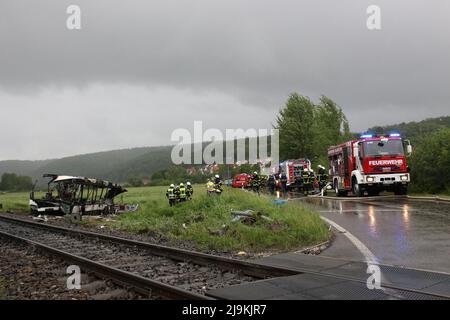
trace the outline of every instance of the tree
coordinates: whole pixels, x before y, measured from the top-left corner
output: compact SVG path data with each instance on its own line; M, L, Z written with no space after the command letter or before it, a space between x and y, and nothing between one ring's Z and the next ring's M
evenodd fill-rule
M289 96L285 106L280 111L276 121L276 126L280 131L280 159L297 158L308 158L317 164L326 162L328 147L334 145L341 143L351 138L348 121L345 116L341 108L332 100L325 96L321 97L318 104L314 104L309 98L294 93Z
M302 96L297 93L292 93L289 97L284 107L280 111L276 121L276 128L279 129L279 144L281 157L286 159L288 158L311 157L313 156L314 150L313 144L311 143L314 138L314 105L308 97Z
M445 193L450 191L450 128L443 128L426 136L422 139L421 143L416 146L410 161L411 173L412 189L417 192L438 193Z

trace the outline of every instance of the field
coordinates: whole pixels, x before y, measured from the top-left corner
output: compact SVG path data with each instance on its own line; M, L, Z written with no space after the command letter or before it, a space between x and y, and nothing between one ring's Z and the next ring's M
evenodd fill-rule
M116 203L139 204L139 211L118 215L113 219L84 221L85 224L101 224L113 229L142 234L158 234L170 239L185 240L193 241L201 249L232 251L261 252L269 250L282 251L301 248L328 240L330 236L329 230L317 214L297 205L287 203L280 205L274 204L269 197L259 197L255 194L227 188L221 196L207 196L204 186L194 186L195 190L193 200L170 207L165 197L166 187L154 187L130 188L128 192L116 198ZM0 194L0 203L3 203L3 210L27 212L28 194L23 193ZM270 219L258 217L254 223L245 223L241 221L232 221L231 211L251 209Z

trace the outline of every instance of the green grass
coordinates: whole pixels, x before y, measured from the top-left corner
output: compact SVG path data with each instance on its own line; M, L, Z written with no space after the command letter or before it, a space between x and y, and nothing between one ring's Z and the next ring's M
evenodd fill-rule
M443 199L449 199L450 201L450 193L442 193L434 194L424 193L420 193L412 192L407 194L411 196L428 197L439 197Z
M271 199L256 196L255 194L227 188L221 196L207 196L204 187L195 186L195 193L192 201L178 204L174 207L170 207L165 197L165 187L131 188L128 193L123 196L123 201L130 203L139 203L140 208L137 212L120 215L115 222L109 223L112 227L137 233L148 232L161 233L167 237L171 238L194 241L199 247L208 249L256 251L272 249L285 250L314 244L327 240L330 235L327 228L318 215L304 208L289 204L280 206L272 203ZM231 222L231 210L245 210L252 209L271 218L273 222L260 219L253 225L247 225L240 222ZM228 227L227 232L221 236L215 235L224 225Z
M116 198L116 203L138 203L140 207L138 211L122 214L109 221L101 220L84 220L85 224L101 224L110 228L135 233L161 235L170 239L189 240L195 243L200 249L212 249L216 250L258 252L270 250L281 251L299 248L319 243L329 239L330 233L327 227L317 214L301 206L288 203L281 205L273 204L269 197L259 197L255 194L227 188L221 196L207 196L204 186L194 186L195 190L193 200L170 207L165 196L166 187L153 187L129 188L128 192ZM232 222L231 210L245 210L252 209L266 216L270 217L271 221L259 219L253 225L247 225L241 222ZM3 202L5 209L18 211L23 210L27 211L28 194L14 194L0 195L0 202ZM225 224L228 230L222 235L217 235Z
M1 211L28 212L29 212L29 193L25 192L16 192L12 193L0 193L0 204L2 204L3 208ZM36 193L36 197L42 197L44 193Z

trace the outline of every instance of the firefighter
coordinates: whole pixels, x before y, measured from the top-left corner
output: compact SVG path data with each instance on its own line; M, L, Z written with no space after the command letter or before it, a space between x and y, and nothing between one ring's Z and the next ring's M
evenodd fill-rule
M301 177L303 189L304 195L307 196L311 188L311 179L309 170L305 168L302 172Z
M222 187L222 181L219 175L217 174L216 174L213 181L214 185L215 192L218 194L221 194L223 190Z
M179 192L180 194L179 188L180 188L178 184L175 184L174 186L174 190L176 202L179 202Z
M206 186L207 190L207 194L210 195L215 192L214 187L214 183L210 180L212 179L208 179L207 182Z
M270 193L273 194L275 192L276 184L276 180L275 175L271 174L273 175L269 175L267 185L268 183L268 188Z
M327 184L328 180L328 176L326 172L325 167L321 165L318 165L317 176L318 183L319 187L319 191L324 190L324 194L326 193L326 189L324 189Z
M280 176L281 191L284 193L286 193L287 189L287 176L283 171Z
M179 191L178 196L180 202L182 202L186 201L187 197L186 188L183 183L180 183L179 187Z
M252 187L253 191L257 192L259 196L260 191L261 181L261 179L258 173L256 171L253 173L252 180Z
M175 186L174 184L171 184L167 190L166 192L166 196L169 202L169 204L171 207L176 203L176 199Z
M192 196L194 192L193 188L190 182L187 182L186 185L186 192L187 200L191 200L192 198Z

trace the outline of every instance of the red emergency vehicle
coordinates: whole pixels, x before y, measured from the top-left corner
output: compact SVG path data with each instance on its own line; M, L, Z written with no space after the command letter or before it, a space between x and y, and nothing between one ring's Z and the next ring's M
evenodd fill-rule
M288 189L292 189L297 187L301 187L301 175L303 170L306 169L308 170L311 169L311 161L307 159L291 159L283 161L279 165L279 176L283 173L286 175L287 181L286 185Z
M404 150L404 142L398 133L386 135L363 134L359 140L352 140L337 146L333 146L328 149L328 154L330 169L330 178L335 191L338 196L345 196L350 190L355 196L372 195L377 195L382 191L392 191L398 195L407 193L407 186L410 181L410 176ZM407 155L411 154L412 150L409 140L405 140Z
M249 183L251 179L251 175L249 174L244 173L236 175L233 179L232 184L233 189L234 188L247 188L249 187Z

